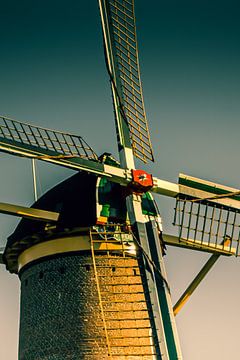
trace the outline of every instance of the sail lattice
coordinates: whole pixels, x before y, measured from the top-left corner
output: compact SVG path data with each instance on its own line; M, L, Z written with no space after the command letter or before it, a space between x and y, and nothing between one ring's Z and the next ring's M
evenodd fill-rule
M214 249L221 249L230 253L234 252L238 257L239 253L240 233L240 209L234 209L230 207L210 202L212 201L203 200L194 200L181 196L176 201L175 215L173 224L179 227L179 240L200 247L208 247Z
M32 147L35 149L42 149L55 152L59 155L68 156L74 156L82 158L82 159L97 160L98 158L92 148L84 141L82 137L68 133L48 129L32 125L18 121L2 116L0 116L0 142L9 144L10 147L16 145L20 148L24 145Z
M148 160L153 160L153 154L144 104L139 67L138 51L134 7L134 0L101 0L107 15L107 29L110 33L110 50L113 62L112 76L111 80L116 82L115 87L118 91L118 95L124 116L128 124L130 135L132 148L135 156L146 162Z

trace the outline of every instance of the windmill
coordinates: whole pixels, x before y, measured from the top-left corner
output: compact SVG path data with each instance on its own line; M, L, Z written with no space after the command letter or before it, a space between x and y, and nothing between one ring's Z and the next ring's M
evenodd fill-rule
M94 246L84 251L90 251L92 260L98 259L94 267L94 262L84 264L86 272L94 274L98 289L97 293L103 300L106 290L100 289L99 273L101 266L97 267L100 253L108 256L106 261L111 261L111 256L123 257L132 262L136 255L143 272L144 294L151 297L147 308L151 329L145 325L149 342L135 345L133 355L138 356L135 349L141 349L143 355L160 358L181 358L169 295L167 282L162 263L162 249L159 245L171 243L180 246L209 251L218 254L231 255L234 251L234 242L238 243L238 197L237 190L206 182L186 176L180 176L180 184L176 185L154 178L143 171L135 170L131 152L145 160L152 157L141 92L139 97L138 67L137 56L130 52L131 44L136 44L132 24L125 19L127 26L122 25L122 16L116 14L124 12L127 19L133 12L127 1L117 2L110 8L108 2L100 2L101 15L103 24L108 71L111 78L120 152L120 166L106 154L99 162L94 153L81 138L20 123L2 117L1 127L4 140L1 144L1 150L24 156L32 157L95 174L117 184L110 192L121 193L120 199L126 198L129 220L115 213L120 209L108 202L107 188L111 185L103 181L98 184L98 222L90 234L90 243L101 241L108 248L96 250ZM59 201L49 210L50 199L42 199L37 211L2 203L2 212L37 218L47 221L33 223L23 222L9 240L4 256L10 270L16 271L16 257L20 253L29 256L32 250L38 249L41 244L47 245L47 240L51 241L51 245L55 244L56 236L60 234L70 242L68 235L84 237L86 233L70 232L78 227L73 220L73 214L67 220L67 212L61 212L61 198L63 190L58 188L48 195ZM180 233L178 238L165 236L161 239L161 229L158 215L147 190L177 198L175 222L180 228ZM101 338L106 339L108 355L120 357L120 353L113 354L117 344L112 344L107 322L106 309L102 309L100 321L104 323L104 333ZM22 259L22 276L33 269L32 265L37 266L38 260L54 254L46 253L38 258ZM48 271L36 269L40 284L47 277ZM111 264L111 278L117 278L118 266ZM141 317L136 320L134 313L130 318L125 319L125 325L130 328L126 321L148 321ZM27 278L22 279L22 283L28 289L33 286ZM80 178L86 176L79 173L77 182L75 177L71 183L71 190L74 183L80 183ZM22 248L10 248L20 238ZM119 29L118 37L113 38L113 25ZM58 271L63 277L67 268L59 266ZM150 209L141 209L140 202L141 198ZM125 69L125 63L135 63L135 67ZM33 247L28 253L29 238L34 242ZM133 109L137 113L138 117L130 120ZM116 55L118 47L122 53L122 59ZM123 346L118 345L119 351L124 355ZM40 238L45 230L48 238ZM114 218L120 220L120 224L112 222ZM130 49L123 48L126 40ZM131 269L137 271L136 265L131 264ZM54 225L59 216L57 231ZM19 235L24 230L23 235L29 235L24 238ZM220 242L227 241L230 237L230 244ZM136 110L140 104L141 113ZM122 345L127 345L122 338ZM121 245L120 249L112 247ZM133 226L129 230L129 222ZM121 331L125 330L121 323ZM211 235L216 235L213 241ZM76 248L77 253L82 249ZM24 324L22 332L24 338Z

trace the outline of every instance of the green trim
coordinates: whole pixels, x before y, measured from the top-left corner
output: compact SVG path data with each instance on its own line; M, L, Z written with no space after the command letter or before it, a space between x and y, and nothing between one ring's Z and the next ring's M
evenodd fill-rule
M150 193L149 192L142 194L142 213L145 215L153 216L157 216L157 213L156 208L154 204L154 201Z
M190 180L185 178L179 177L179 184L193 188L211 193L218 195L227 194L232 192L230 191L228 191L220 187L222 185L215 184L217 185L213 186L206 184L200 183L196 181ZM231 198L235 200L240 201L240 196L231 196Z

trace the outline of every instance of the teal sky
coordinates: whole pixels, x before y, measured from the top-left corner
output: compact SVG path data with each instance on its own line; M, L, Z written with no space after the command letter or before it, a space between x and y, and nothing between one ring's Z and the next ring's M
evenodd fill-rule
M224 1L150 1L136 0L136 10L141 69L145 102L155 153L156 163L146 168L156 176L176 182L179 172L240 188L239 174L240 92L240 22L240 3L232 0ZM98 4L96 0L42 1L34 2L29 0L4 2L0 0L0 114L42 126L68 131L81 135L100 154L107 150L116 155L117 150L109 82L105 68ZM240 299L240 291L238 287L240 266L238 259L222 258L215 267L190 301L178 316L178 328L185 360L215 360L238 359L238 340L240 329L238 310ZM7 275L2 265L0 269L1 292L0 303L0 359L16 360L18 307L17 278ZM29 205L33 202L31 163L27 160L16 158L3 154L0 158L0 201ZM166 261L174 302L209 256L182 250L169 249ZM53 185L71 175L72 171L38 163L39 192L45 191ZM174 203L165 198L158 199L166 233L175 231L171 227ZM0 215L1 232L0 243L4 243L8 235L13 231L16 221L9 217ZM138 163L138 167L145 167Z

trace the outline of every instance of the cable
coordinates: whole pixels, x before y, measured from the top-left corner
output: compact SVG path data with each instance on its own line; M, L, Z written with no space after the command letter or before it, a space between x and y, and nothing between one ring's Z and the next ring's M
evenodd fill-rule
M207 200L211 200L225 198L231 197L235 196L240 195L240 189L239 191L227 193L225 194L220 194L204 198L196 198L188 201L195 202Z
M170 287L167 281L163 276L160 270L154 262L149 256L141 245L139 241L136 236L135 236L133 232L131 232L134 239L140 249L148 262L150 263L156 272L159 276L162 281L165 285L169 293L171 293L170 288Z

